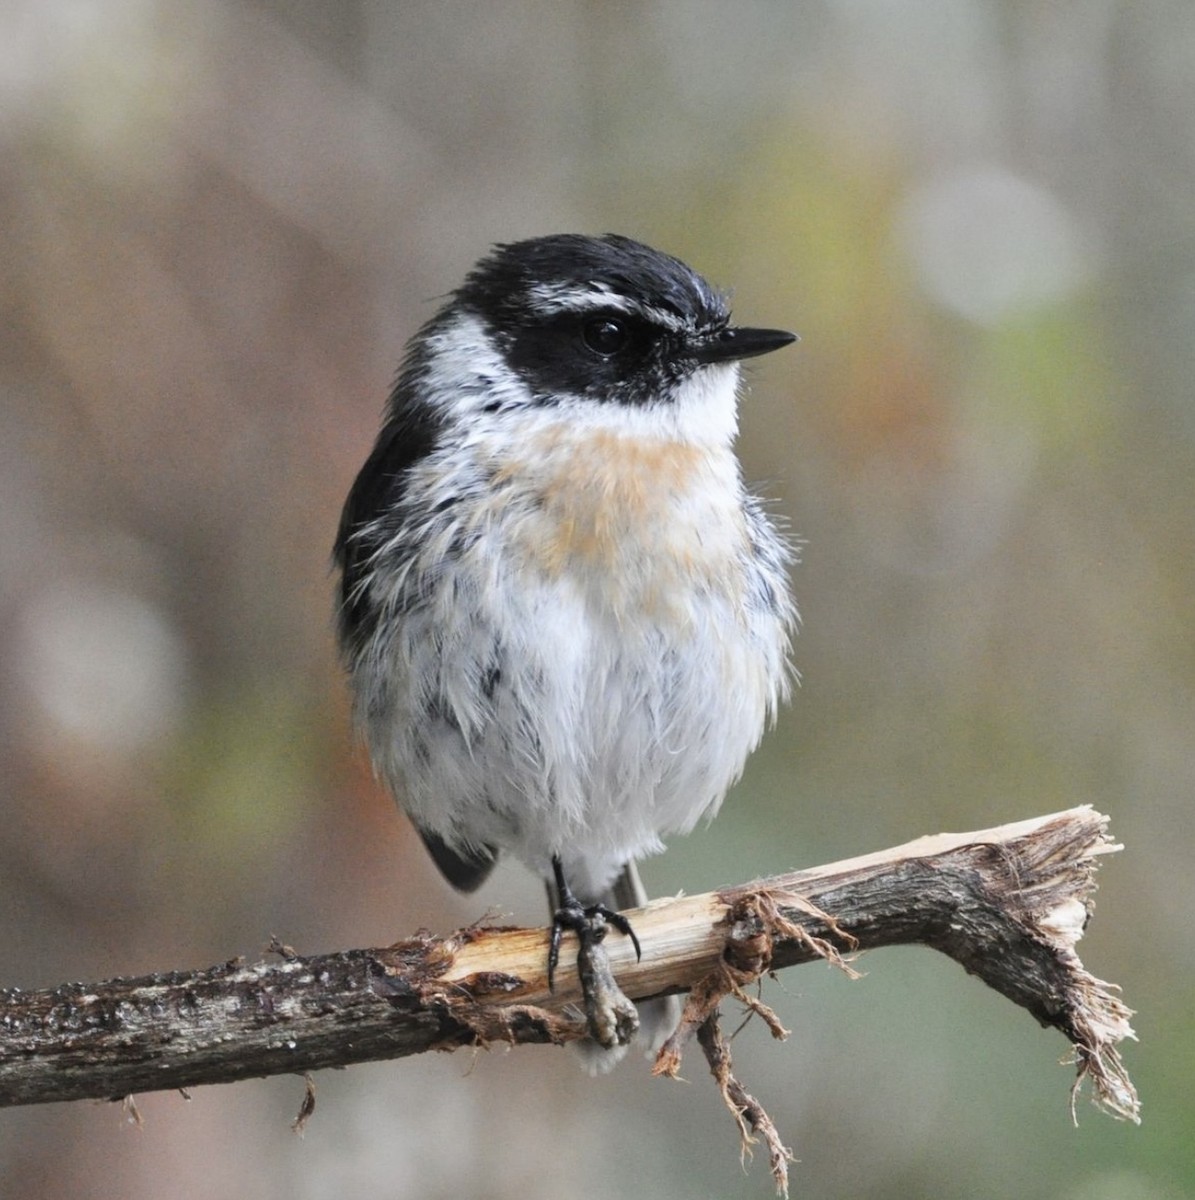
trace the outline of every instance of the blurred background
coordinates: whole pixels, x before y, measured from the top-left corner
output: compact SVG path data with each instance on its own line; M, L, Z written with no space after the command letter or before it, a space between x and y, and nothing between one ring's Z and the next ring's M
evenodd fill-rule
M796 1152L795 1196L987 1196L1163 1200L1195 1194L1195 838L1195 513L1195 12L1188 3L925 2L384 2L380 0L4 0L0 5L0 814L0 983L27 988L260 955L272 933L305 953L391 942L423 925L442 932L492 909L540 923L543 891L519 866L505 866L476 898L453 896L371 774L352 733L332 636L329 555L342 498L367 451L404 342L491 242L562 230L621 231L675 253L733 292L740 320L799 330L800 347L752 365L741 416L744 468L801 539L799 692L716 821L645 867L652 891L691 893L944 830L972 829L1092 802L1128 849L1102 863L1098 913L1080 950L1095 975L1122 983L1142 1042L1124 1051L1145 1106L1142 1128L1120 1125L1083 1104L1070 1127L1065 1042L928 950L873 953L859 982L817 967L787 972L764 992L794 1034L785 1046L750 1026L735 1041L737 1066ZM141 1097L139 1129L115 1105L79 1104L0 1112L0 1190L6 1198L649 1197L771 1195L764 1157L741 1170L736 1133L697 1057L683 1085L652 1079L637 1058L596 1082L551 1047L375 1064L317 1076L318 1108L301 1140L289 1130L303 1093L297 1077Z

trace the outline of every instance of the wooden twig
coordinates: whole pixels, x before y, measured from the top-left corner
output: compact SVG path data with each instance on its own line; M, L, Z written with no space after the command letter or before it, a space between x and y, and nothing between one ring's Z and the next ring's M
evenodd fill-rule
M555 993L547 990L547 932L482 924L439 938L424 931L391 947L301 957L274 939L283 961L231 962L213 968L24 992L14 988L0 991L0 1106L98 1097L122 1100L134 1093L325 1068L464 1046L574 1040L585 1033L575 972L560 970ZM638 964L627 939L613 935L605 942L621 989L634 1000L677 990L692 993L684 1024L666 1047L659 1071L675 1072L687 1038L715 1016L721 1000L782 967L885 945L920 942L940 950L1071 1040L1080 1082L1091 1079L1096 1103L1118 1116L1137 1120L1138 1102L1115 1046L1131 1034L1128 1011L1109 986L1088 975L1073 950L1088 917L1096 857L1112 850L1104 816L1083 808L974 833L939 835L879 853L699 896L658 901L630 914L645 953ZM745 1093L726 1061L720 1085L739 1107ZM773 1159L783 1149L773 1131L766 1136ZM299 1126L306 1120L315 1091L309 1087ZM704 1039L717 1050L716 1025L709 1025ZM766 1004L748 999L766 1019Z

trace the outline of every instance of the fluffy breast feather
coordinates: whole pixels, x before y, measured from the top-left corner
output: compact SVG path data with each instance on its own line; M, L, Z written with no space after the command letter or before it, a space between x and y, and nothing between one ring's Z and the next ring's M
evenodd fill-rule
M635 620L684 625L691 620L690 601L694 595L721 594L733 610L743 606L742 564L750 549L736 461L728 449L672 440L631 439L605 430L589 431L555 427L531 439L524 447L497 455L493 484L498 493L506 491L517 514L511 522L511 549L523 569L551 580L570 579L592 603L596 614L607 615L622 626Z
M386 590L374 598L389 613L353 669L373 758L417 823L451 845L494 845L508 849L540 871L556 853L597 874L661 847L660 834L687 829L718 806L786 690L789 608L782 543L745 494L729 445L626 436L617 431L542 419L515 438L478 429L449 456L433 455L410 471L406 520L379 544L367 586Z

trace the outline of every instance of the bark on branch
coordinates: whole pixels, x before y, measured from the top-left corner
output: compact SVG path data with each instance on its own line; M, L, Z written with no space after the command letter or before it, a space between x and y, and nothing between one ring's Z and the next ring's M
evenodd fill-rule
M681 1028L660 1054L657 1072L674 1073L687 1040L695 1033L747 1137L764 1135L774 1160L784 1150L763 1125L766 1115L734 1079L716 1024L717 1004L735 994L767 1020L770 1012L744 989L765 974L792 965L892 944L924 943L946 954L1071 1041L1080 1082L1091 1079L1096 1103L1118 1116L1137 1120L1138 1102L1115 1046L1131 1034L1129 1011L1110 987L1087 974L1073 949L1090 914L1097 856L1118 849L1106 834L1107 818L1082 808L974 833L937 835L878 853L699 896L660 900L630 915L645 952L637 964L627 939L614 935L606 943L620 986L634 1000L676 990L691 992ZM124 1099L136 1092L196 1086L493 1043L566 1042L584 1034L574 971L560 970L555 993L547 991L547 931L480 924L440 938L423 931L395 946L302 957L275 943L276 961L226 963L216 967L36 991L0 990L0 1106L90 1098ZM571 934L561 963L571 962Z

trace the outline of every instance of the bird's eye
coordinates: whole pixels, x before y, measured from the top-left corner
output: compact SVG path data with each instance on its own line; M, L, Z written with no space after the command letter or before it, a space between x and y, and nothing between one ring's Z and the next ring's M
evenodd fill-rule
M616 317L602 316L589 319L582 325L582 337L586 346L595 353L604 357L610 357L627 348L631 338L630 329L626 322Z

